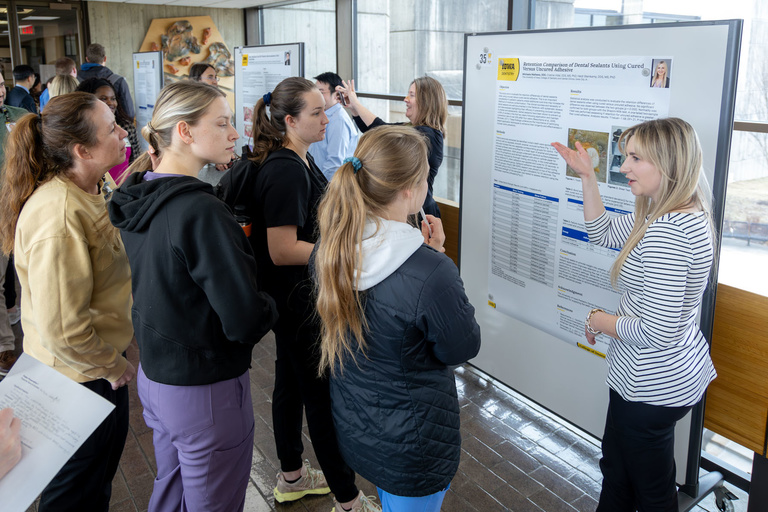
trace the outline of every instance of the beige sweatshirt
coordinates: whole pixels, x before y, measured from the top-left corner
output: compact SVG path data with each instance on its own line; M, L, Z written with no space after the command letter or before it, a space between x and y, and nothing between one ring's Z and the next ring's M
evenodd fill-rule
M131 288L129 263L118 230L109 222L104 196L89 194L64 177L57 177L42 185L34 192L22 209L15 232L15 263L22 290L21 310L24 335L24 351L77 382L84 382L102 378L115 382L124 372L128 363L121 354L128 346L133 336L131 317Z

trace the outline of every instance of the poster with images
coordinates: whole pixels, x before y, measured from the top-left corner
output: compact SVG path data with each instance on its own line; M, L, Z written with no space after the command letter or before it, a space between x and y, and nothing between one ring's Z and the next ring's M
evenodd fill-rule
M488 299L489 306L603 357L610 341L605 335L598 336L596 346L587 345L584 335L584 320L589 310L595 307L615 311L621 293L611 287L609 273L618 251L590 244L584 224L581 181L551 146L555 140L574 148L578 140L591 158L601 195L609 215L620 216L634 211L634 199L626 179L620 171L624 158L619 147L619 137L626 128L643 121L668 116L670 87L650 87L653 71L661 61L672 62L671 58L650 56L602 57L538 57L504 57L497 60L496 112L492 180L489 202L491 223Z
M248 143L252 135L254 105L268 92L271 92L283 79L293 76L301 76L303 72L303 43L292 43L284 45L269 45L239 48L235 48L235 89L236 93L235 114L235 126L241 137L238 143L238 149Z
M136 122L138 132L150 122L153 114L156 99L163 86L163 54L159 51L153 52L141 52L133 54L133 64ZM132 152L141 153L148 150L149 145L145 138L139 134L140 148L132 148Z

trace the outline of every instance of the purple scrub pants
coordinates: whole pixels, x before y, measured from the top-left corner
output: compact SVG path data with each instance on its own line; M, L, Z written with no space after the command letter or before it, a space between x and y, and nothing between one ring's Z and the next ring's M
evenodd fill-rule
M149 512L218 512L243 511L250 472L253 450L254 420L248 371L236 378L201 386L176 386L157 383L149 380L139 366L137 382L139 397L144 407L144 421L154 432L153 440L158 471L149 505Z

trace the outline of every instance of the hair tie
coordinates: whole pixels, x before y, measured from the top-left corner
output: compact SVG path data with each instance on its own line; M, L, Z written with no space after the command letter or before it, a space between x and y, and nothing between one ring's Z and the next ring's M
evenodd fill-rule
M353 167L353 173L355 174L362 168L362 164L360 160L356 157L352 156L354 157L348 157L344 159L343 163L351 163Z
M269 106L271 102L271 98L272 96L271 92L268 92L262 96L264 97L262 98L265 105L265 106Z

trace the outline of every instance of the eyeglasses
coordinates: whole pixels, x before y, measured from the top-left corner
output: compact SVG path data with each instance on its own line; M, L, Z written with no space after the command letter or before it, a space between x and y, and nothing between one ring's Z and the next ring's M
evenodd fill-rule
M214 80L217 82L221 81L219 80L221 79L217 76L202 76L204 77L200 77L204 80Z

